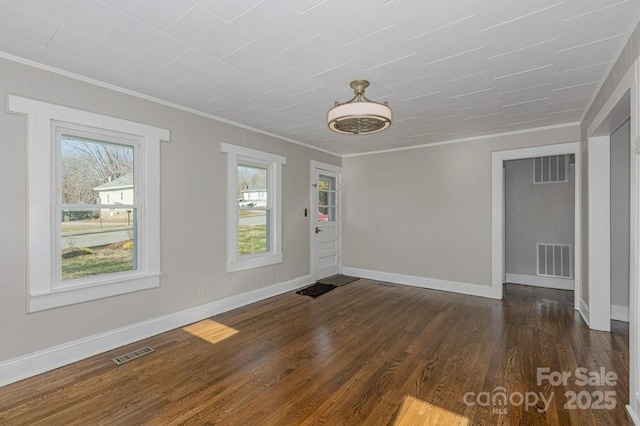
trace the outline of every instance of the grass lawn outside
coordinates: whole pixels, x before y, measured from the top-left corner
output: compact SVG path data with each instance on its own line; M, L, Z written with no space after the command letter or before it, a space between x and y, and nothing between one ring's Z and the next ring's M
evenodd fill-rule
M63 254L62 259L62 279L65 280L134 270L134 251L131 249L114 249L106 247L98 250L78 249L72 249Z
M238 246L240 255L263 253L268 251L267 234L267 227L263 225L255 225L251 226L239 226L239 235Z

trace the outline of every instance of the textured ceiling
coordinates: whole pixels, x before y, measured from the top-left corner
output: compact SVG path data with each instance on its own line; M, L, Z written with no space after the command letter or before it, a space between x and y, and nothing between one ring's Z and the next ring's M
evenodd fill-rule
M0 0L0 51L137 92L339 154L358 153L578 121L637 20L640 0L233 0ZM333 133L326 126L326 112L335 102L351 98L350 81L365 78L372 83L366 93L370 99L389 102L395 114L391 129L375 135L346 136Z

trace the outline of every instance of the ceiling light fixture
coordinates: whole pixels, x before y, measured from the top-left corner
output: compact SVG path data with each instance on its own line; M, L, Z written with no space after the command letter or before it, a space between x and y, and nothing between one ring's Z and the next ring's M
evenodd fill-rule
M377 103L366 98L364 94L365 90L369 85L369 82L365 80L354 80L350 85L354 90L355 96L347 102L341 103L335 102L335 106L329 111L327 117L329 128L334 131L345 134L362 134L373 133L385 130L391 125L392 119L392 111L386 102L382 103Z

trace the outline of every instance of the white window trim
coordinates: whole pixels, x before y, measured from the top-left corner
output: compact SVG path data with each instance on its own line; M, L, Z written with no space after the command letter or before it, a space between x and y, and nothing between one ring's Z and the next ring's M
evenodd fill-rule
M282 240L282 211L282 165L286 164L286 158L282 156L226 143L221 143L221 152L227 153L227 272L234 272L259 267L282 263L283 255L281 244ZM268 192L271 198L270 229L270 252L242 256L238 254L238 220L237 197L237 165L243 162L258 164L267 167L269 171Z
M169 130L13 95L8 95L8 112L25 114L27 119L28 205L27 312L35 312L156 287L160 284L160 141L170 141ZM57 198L51 184L56 178L56 142L53 130L56 122L70 123L140 137L141 143L138 162L140 169L138 189L144 198L140 203L145 212L137 232L139 249L145 254L139 258L137 270L130 273L104 275L82 281L83 285L56 286L55 263L56 230L52 213Z

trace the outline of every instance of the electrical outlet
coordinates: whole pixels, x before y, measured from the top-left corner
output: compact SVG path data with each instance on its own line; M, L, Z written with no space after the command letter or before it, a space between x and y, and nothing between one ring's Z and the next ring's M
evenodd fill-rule
M200 298L201 297L206 295L206 286L202 285L198 285L200 286L197 286L197 294Z

